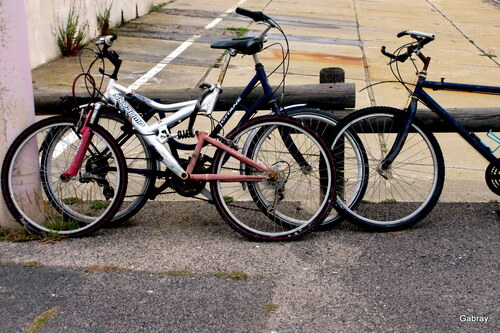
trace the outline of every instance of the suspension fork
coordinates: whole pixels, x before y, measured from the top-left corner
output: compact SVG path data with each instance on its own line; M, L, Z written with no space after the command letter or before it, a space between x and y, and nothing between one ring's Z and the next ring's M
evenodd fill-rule
M85 120L80 130L78 131L81 135L81 141L73 160L67 170L60 175L60 179L65 182L69 181L71 178L76 176L81 167L87 151L90 145L93 135L90 124L95 122L98 116L100 108L102 107L102 103L96 103L87 115Z

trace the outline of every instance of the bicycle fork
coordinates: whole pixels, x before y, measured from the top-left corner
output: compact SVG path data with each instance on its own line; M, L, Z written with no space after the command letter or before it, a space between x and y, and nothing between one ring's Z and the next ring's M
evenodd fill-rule
M93 133L88 123L93 123L97 118L98 113L103 104L99 103L96 103L87 116L80 130L78 131L81 136L81 141L74 158L67 170L60 175L60 179L64 182L66 182L77 175L81 167L87 151L90 145L93 135Z
M392 164L398 155L401 151L405 143L412 125L414 119L416 114L418 101L419 100L418 93L421 89L421 85L425 80L426 74L423 70L419 75L419 79L415 91L411 97L411 101L409 106L407 110L407 116L400 119L401 120L396 119L396 128L401 128L398 132L395 140L392 147L385 157L376 168L377 171L383 178L388 179L390 178L390 174L389 170Z

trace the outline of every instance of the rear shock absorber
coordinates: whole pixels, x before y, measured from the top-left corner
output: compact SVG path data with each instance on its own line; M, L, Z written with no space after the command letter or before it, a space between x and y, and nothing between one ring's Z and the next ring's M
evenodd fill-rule
M193 138L195 137L195 134L193 130L181 130L177 131L176 137L180 139Z

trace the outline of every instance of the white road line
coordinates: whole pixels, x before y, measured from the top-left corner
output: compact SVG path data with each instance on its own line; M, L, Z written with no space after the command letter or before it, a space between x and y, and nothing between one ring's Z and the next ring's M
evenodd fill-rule
M159 63L142 76L131 85L128 88L132 90L137 90L141 86L146 83L152 78L156 75L162 70L171 62L182 53L197 40L202 36L200 35L194 35L184 42L177 48ZM209 30L211 29L221 22L225 17L231 13L240 5L246 2L248 0L240 0L235 6L227 10L217 18L203 28Z
M165 58L159 63L142 76L131 85L128 88L132 90L135 90L148 81L162 70L173 60L183 52L198 39L202 36L200 35L194 35L184 42L176 49Z

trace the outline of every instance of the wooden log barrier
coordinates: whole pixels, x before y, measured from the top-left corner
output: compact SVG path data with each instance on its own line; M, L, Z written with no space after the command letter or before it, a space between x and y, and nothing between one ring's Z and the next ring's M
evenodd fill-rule
M341 117L353 111L355 104L355 88L353 83L322 83L320 84L298 85L286 86L286 93L283 100L283 105L289 105L305 103L310 107L328 110ZM463 125L470 131L478 132L493 131L500 132L500 108L452 108L447 110ZM35 110L37 115L47 115L60 114L69 110L72 103L61 103L61 93L35 93ZM166 91L141 91L146 96L167 103L173 103L198 98L201 90L192 88ZM454 128L429 110L418 110L417 117L435 132L454 132ZM224 111L230 108L239 94L243 89L239 87L229 87L224 89L216 106L216 110ZM255 91L250 95L246 105L260 96L260 91ZM83 96L77 103L84 104L86 100ZM279 99L279 91L276 94Z
M500 108L451 108L446 110L461 124L470 131L475 132L486 132L490 130L500 132ZM456 132L455 128L446 121L439 117L433 112L427 109L417 109L417 118L425 124L427 128L434 132ZM340 117L343 117L354 110L343 110L341 111L334 111L332 112Z
M355 83L322 83L320 84L294 85L287 85L282 102L283 105L306 104L310 107L318 108L326 110L337 110L355 107ZM67 111L68 106L67 103L61 104L61 93L35 93L35 111L37 115L42 115L59 114ZM165 103L175 103L183 101L197 99L201 93L201 89L197 88L189 88L164 91L141 91L140 93L145 96L152 99L158 99ZM243 91L243 87L225 87L217 102L215 109L219 111L227 110L232 106L239 95ZM250 105L260 97L262 92L258 86L245 101L245 105ZM281 90L278 90L275 94L278 99L281 99ZM81 97L77 102L81 104L85 103L85 97Z

